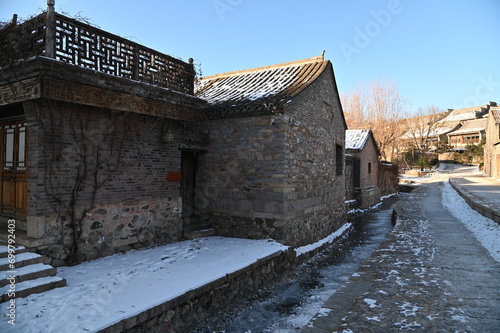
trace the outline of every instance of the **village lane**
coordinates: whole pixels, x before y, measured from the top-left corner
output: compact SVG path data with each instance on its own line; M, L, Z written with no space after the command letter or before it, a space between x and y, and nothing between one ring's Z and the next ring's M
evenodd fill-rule
M450 185L447 181L447 177L459 177L464 170L457 169L438 174L421 185L409 196L401 200L397 205L398 221L394 230L380 247L345 284L326 302L321 310L302 332L307 333L336 332L462 332L498 332L500 325L500 265L465 226L443 204L443 193L450 193ZM456 205L466 205L463 201L457 200Z

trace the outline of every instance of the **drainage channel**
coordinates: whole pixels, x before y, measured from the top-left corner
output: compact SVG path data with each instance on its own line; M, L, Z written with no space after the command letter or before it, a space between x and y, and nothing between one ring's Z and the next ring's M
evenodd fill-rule
M352 227L347 235L300 266L292 278L284 280L261 292L238 308L226 312L210 323L200 327L191 333L286 333L297 332L307 325L309 321L321 308L324 303L360 266L379 246L393 228L391 217L394 205L399 196L394 196L387 199L378 207L362 214L351 218Z

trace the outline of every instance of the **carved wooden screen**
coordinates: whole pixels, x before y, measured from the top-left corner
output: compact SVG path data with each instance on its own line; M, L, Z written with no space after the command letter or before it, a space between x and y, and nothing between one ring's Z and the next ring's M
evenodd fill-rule
M73 64L116 76L132 79L168 88L177 91L193 95L194 77L194 71L192 65L112 34L58 14L56 18L56 59Z

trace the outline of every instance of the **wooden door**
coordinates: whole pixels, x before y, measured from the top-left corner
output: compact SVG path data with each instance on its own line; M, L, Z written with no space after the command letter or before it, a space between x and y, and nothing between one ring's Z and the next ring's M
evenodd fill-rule
M181 192L183 204L183 217L191 217L195 215L195 197L196 175L196 161L197 163L196 153L183 151L181 157L181 171L182 175L181 188Z
M27 212L27 125L25 120L13 122L0 123L0 147L1 171L0 210L0 214L10 217L26 218Z

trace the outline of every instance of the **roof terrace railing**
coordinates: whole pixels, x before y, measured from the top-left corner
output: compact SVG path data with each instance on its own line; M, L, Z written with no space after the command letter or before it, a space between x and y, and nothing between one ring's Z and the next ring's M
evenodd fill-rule
M192 95L194 88L194 80L195 72L191 59L189 64L180 60L120 37L57 13L48 11L37 16L21 24L12 23L0 30L0 68L24 59L36 56L42 56L108 74L151 84Z

